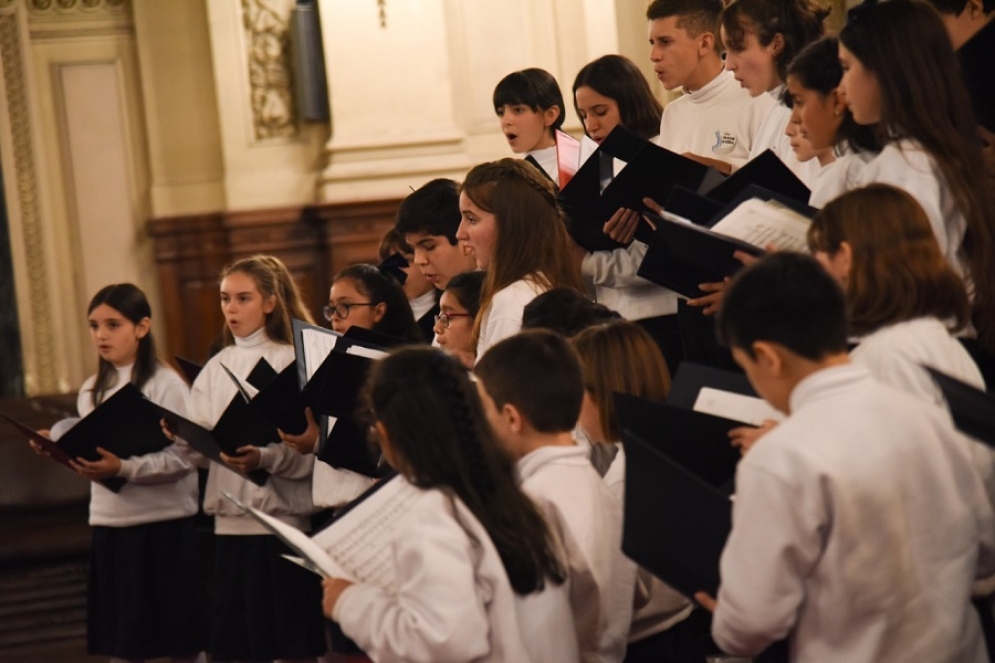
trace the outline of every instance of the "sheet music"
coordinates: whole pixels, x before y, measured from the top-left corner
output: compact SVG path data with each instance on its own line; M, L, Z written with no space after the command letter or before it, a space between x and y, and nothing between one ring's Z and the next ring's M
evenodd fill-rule
M309 381L313 375L327 356L331 353L337 342L339 335L313 329L304 329L301 333L301 338L303 343L306 377Z
M712 227L713 231L741 240L763 249L769 244L773 244L780 250L808 253L807 234L811 221L805 216L774 200L766 201L757 198L753 198L742 203Z
M392 591L396 590L396 580L390 545L396 532L403 524L420 490L400 477L395 477L312 539L319 546L356 580Z
M375 360L379 360L389 354L385 351L357 345L353 345L347 348L346 353L349 354L360 356Z
M708 387L702 387L692 409L695 411L738 421L754 426L760 426L767 419L782 421L784 414L775 409L762 399Z

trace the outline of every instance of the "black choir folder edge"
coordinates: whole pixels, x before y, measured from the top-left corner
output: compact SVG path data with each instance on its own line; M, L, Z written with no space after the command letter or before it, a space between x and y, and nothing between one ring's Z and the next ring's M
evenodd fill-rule
M123 459L161 451L172 444L162 431L160 424L159 408L145 397L138 388L129 383L107 398L88 415L82 418L56 442L40 434L5 414L0 415L44 448L54 461L72 469L68 462L72 459L81 458L91 461L99 460L98 446ZM124 478L112 477L99 482L114 492L119 492L127 482Z
M987 393L930 366L922 365L942 392L957 429L995 449L995 395Z
M397 589L390 550L394 533L404 521L421 489L413 485L397 475L393 475L376 483L339 512L328 526L311 536L253 507L244 504L229 493L222 491L223 495L283 542L298 556L283 556L325 578L336 577L358 582L373 584L389 591Z
M622 438L626 457L626 477L622 550L626 555L687 597L692 597L701 590L716 596L720 585L719 560L732 525L731 502L730 497L675 461L661 450L623 424Z

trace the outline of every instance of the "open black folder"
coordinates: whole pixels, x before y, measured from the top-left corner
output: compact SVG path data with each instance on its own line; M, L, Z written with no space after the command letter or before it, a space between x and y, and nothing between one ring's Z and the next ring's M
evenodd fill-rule
M741 373L735 373L711 366L685 361L679 366L673 378L672 384L666 400L667 404L689 410L693 408L702 389L708 387L746 396L758 397L746 376Z
M601 181L612 179L614 158L629 163L648 143L619 125L612 131L582 165L563 189L558 192L558 201L566 216L568 231L578 244L589 251L608 251L627 246L613 240L603 233L603 226L619 208L602 196ZM647 240L653 230L643 220L641 229L636 235Z
M931 367L923 365L943 393L957 429L995 449L995 395L987 393Z
M238 378L222 363L222 367L235 384L243 400L273 426L286 433L297 435L302 434L308 425L304 412L306 405L298 385L297 366L292 363L265 383L254 396L250 396L248 391Z
M803 204L807 203L811 194L810 190L773 151L768 149L748 162L727 178L711 188L699 189L698 193L704 193L709 198L723 204L731 203L750 185L758 186ZM686 187L693 190L696 187Z
M656 448L727 496L733 492L736 468L741 456L739 450L733 447L728 436L728 431L744 424L733 420L615 392L613 399L620 425L650 443Z
M318 450L317 459L337 469L347 469L369 477L378 477L382 475L379 450L371 442L368 435L369 427L360 419L349 416L341 416L329 421L330 428L325 439Z
M731 527L731 501L728 495L681 465L641 435L628 428L623 420L622 438L626 457L626 475L622 550L627 556L689 598L700 590L716 596L720 585L719 560Z
M161 431L159 408L145 397L138 388L129 383L105 400L88 415L80 420L55 443L6 415L1 415L42 446L56 461L68 466L69 459L82 458L91 461L99 460L98 446L123 459L158 452L172 444ZM113 477L100 482L113 492L118 492L126 483L125 479Z

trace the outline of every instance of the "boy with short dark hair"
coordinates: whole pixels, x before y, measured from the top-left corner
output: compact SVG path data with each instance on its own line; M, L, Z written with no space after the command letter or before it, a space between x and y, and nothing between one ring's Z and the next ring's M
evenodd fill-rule
M842 291L814 259L800 254L773 253L742 272L728 289L719 319L719 333L759 394L790 416L753 446L738 466L732 529L721 558L721 584L717 604L702 593L696 598L714 608L713 636L724 652L753 656L778 639L789 637L792 661L988 661L978 621L969 601L972 581L995 570L995 520L971 461L970 442L952 428L949 417L938 408L924 407L920 400L873 381L867 370L848 361L845 304Z
M567 342L552 332L533 329L506 339L492 346L474 367L485 412L501 446L516 460L523 490L536 502L564 547L570 583L570 599L582 661L621 662L625 652L635 594L636 566L621 553L621 506L588 460L587 450L576 445L571 435L579 416L583 394L583 379L579 359Z
M452 180L439 178L428 182L403 200L396 215L395 230L412 249L412 262L439 291L444 290L450 279L457 274L475 270L476 264L471 253L467 254L456 238L456 233L461 220L459 205L459 184Z

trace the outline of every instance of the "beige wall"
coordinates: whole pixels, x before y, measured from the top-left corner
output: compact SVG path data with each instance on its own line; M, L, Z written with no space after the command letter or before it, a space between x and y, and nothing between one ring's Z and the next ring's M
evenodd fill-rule
M295 0L0 0L0 156L9 211L27 390L32 394L74 390L93 369L93 353L85 329L85 303L101 285L130 280L146 290L156 311L160 299L145 225L148 219L216 211L298 206L321 201L345 201L397 197L433 176L461 177L474 163L510 155L497 126L490 99L494 85L506 73L529 66L545 67L557 77L567 97L569 131L581 131L568 96L573 76L587 61L606 53L623 52L648 71L642 1L611 0L389 0L383 27L375 0L320 0L333 122L302 123L293 104L287 34L289 12Z

